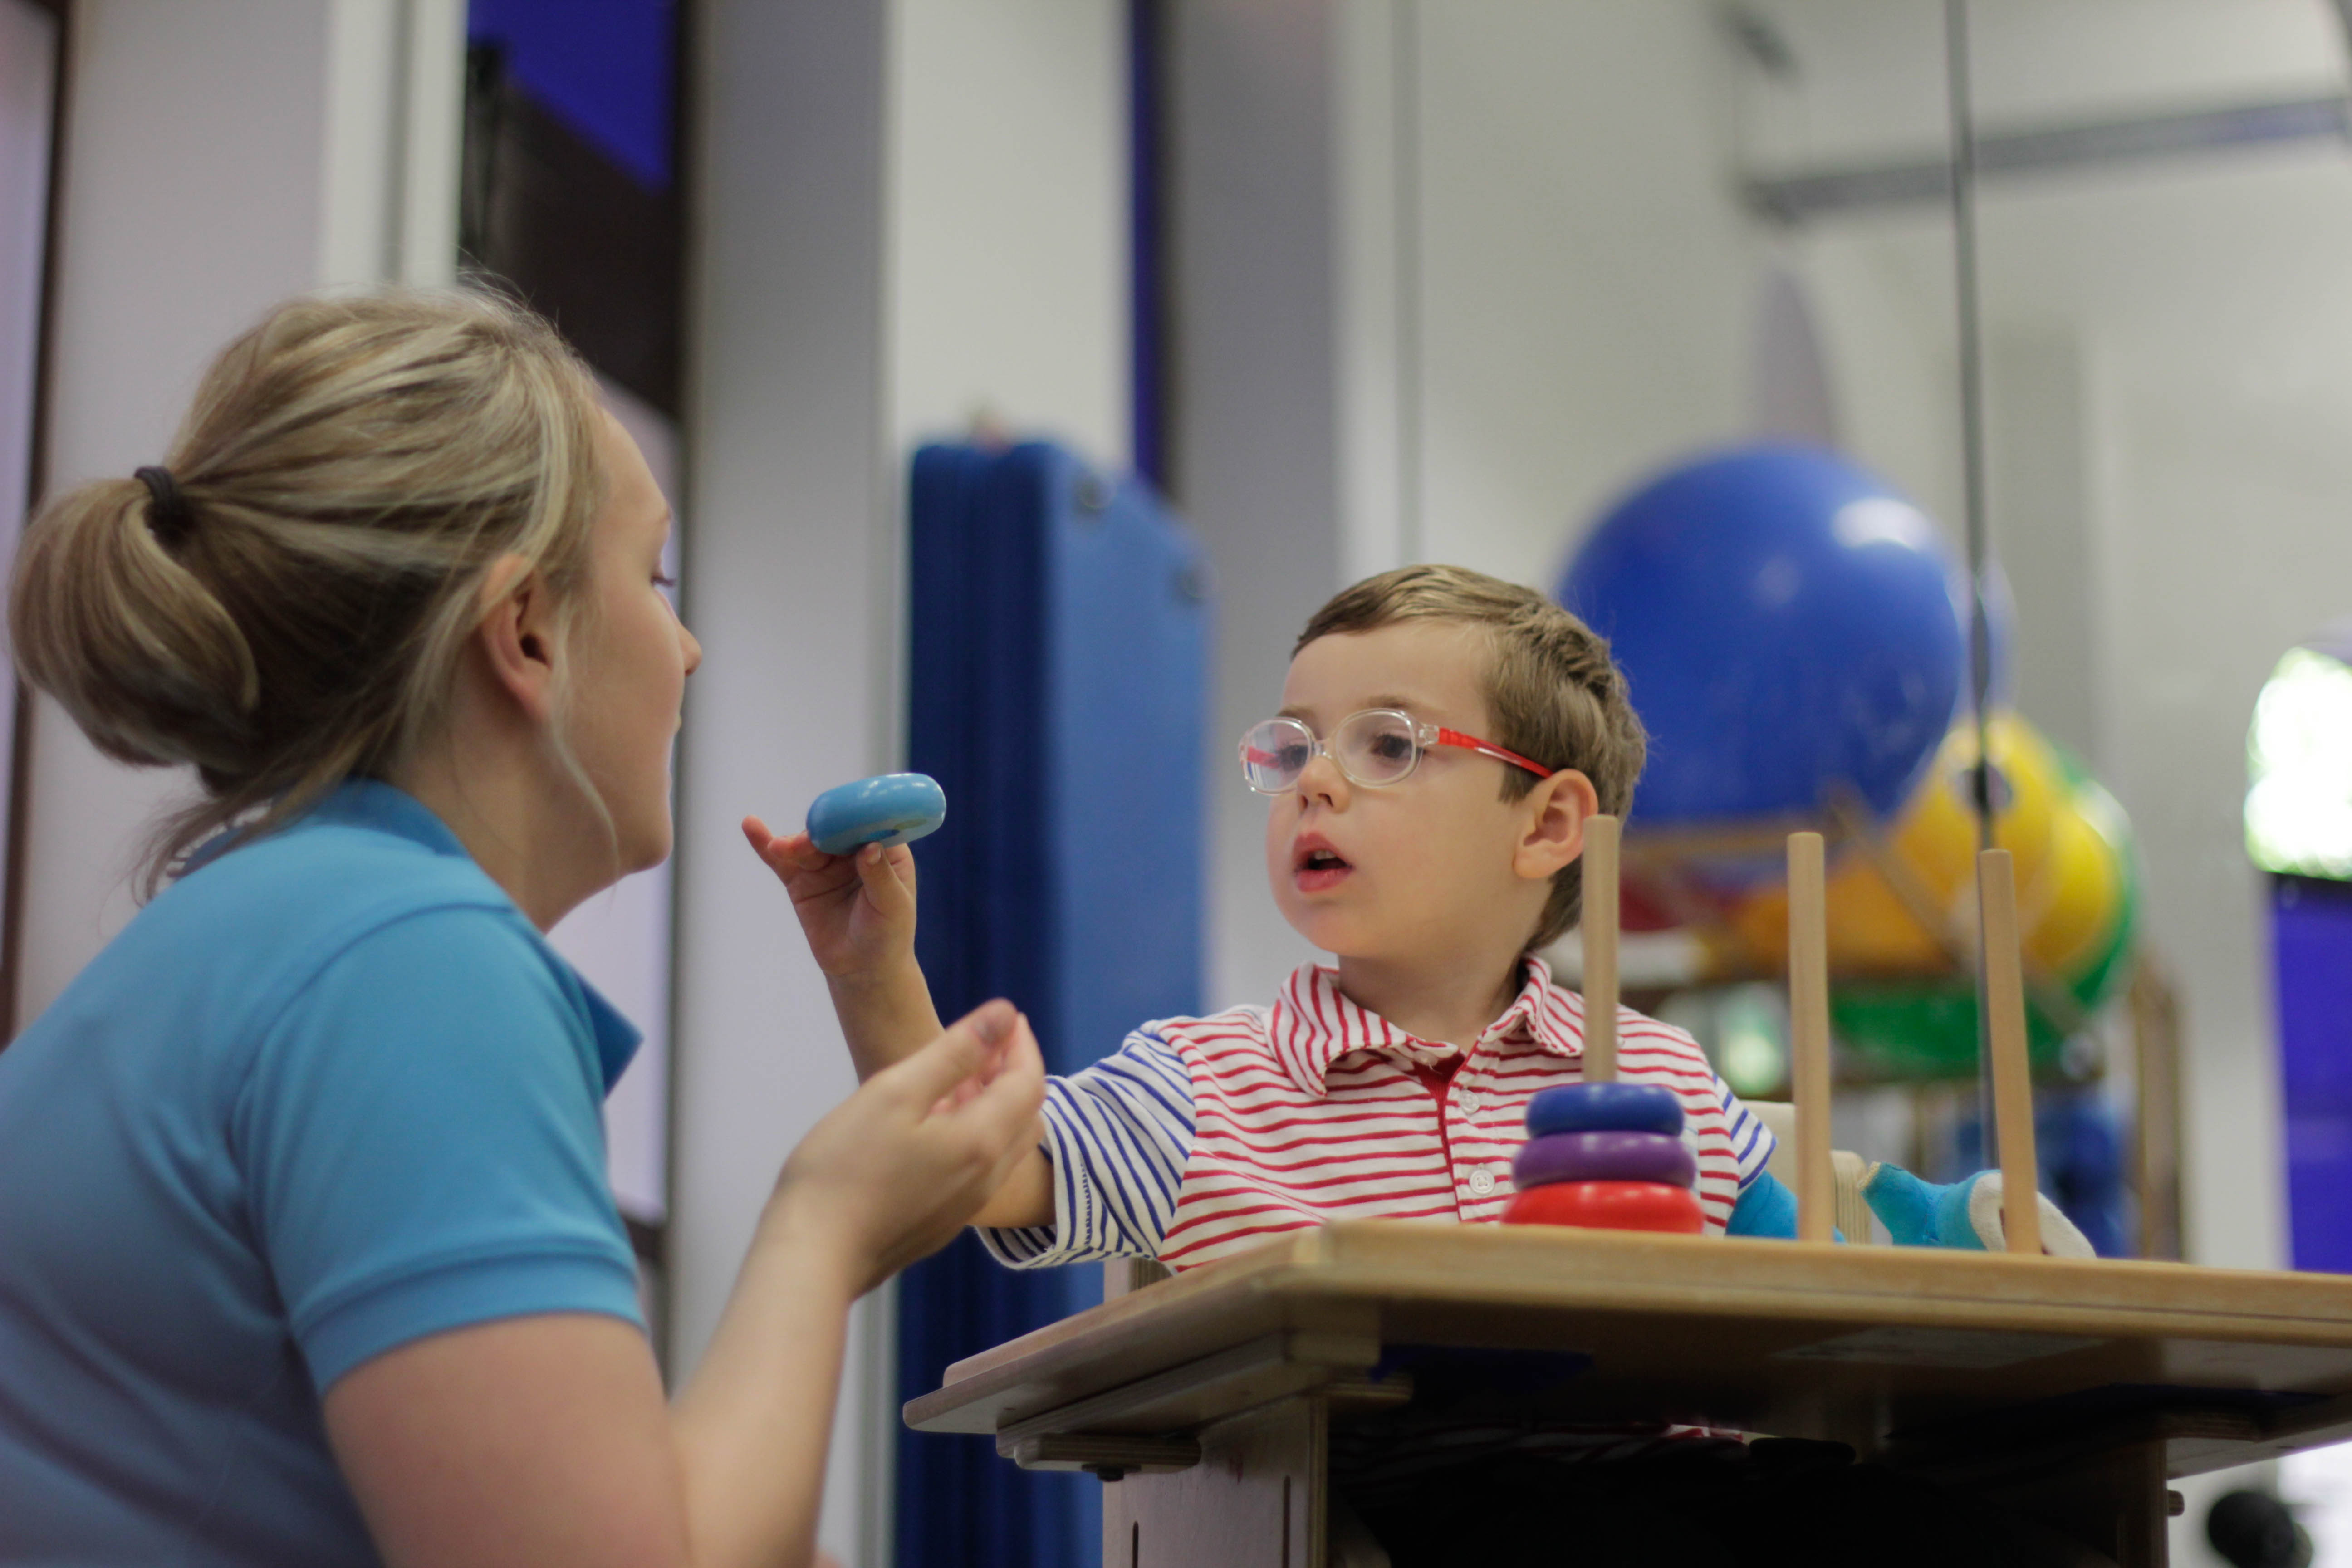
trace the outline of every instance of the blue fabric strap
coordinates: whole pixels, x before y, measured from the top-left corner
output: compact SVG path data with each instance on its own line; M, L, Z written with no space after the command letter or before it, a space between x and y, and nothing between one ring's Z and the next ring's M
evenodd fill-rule
M1725 1230L1727 1236L1794 1239L1798 1233L1798 1211L1794 1195L1769 1173L1759 1173L1742 1191Z

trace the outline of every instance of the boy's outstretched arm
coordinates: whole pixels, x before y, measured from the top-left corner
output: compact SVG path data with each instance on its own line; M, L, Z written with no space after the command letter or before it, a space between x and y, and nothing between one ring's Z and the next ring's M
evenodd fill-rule
M741 825L753 849L782 882L827 985L861 1081L912 1054L942 1031L914 952L916 896L913 855L906 847L866 846L848 855L831 855L816 849L805 832L776 836L755 816Z
M821 970L861 1082L914 1054L943 1032L914 951L916 893L914 858L908 847L867 846L849 855L834 856L816 849L805 832L777 836L756 816L741 824L751 847L783 884ZM1019 1227L1054 1223L1053 1167L1034 1145L971 1223L985 1227Z

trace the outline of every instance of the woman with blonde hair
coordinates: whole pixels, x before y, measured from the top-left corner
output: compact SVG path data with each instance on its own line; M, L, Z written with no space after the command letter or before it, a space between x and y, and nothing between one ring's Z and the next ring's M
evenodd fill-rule
M1043 1071L1024 1020L992 1003L827 1115L782 1168L718 1331L691 1382L667 1403L638 1311L632 1255L604 1179L599 1104L637 1037L542 939L565 911L670 851L669 752L698 646L673 616L659 572L669 514L640 456L551 329L505 300L465 291L299 300L275 310L213 365L166 462L60 497L27 528L11 590L11 629L18 667L114 759L194 768L202 794L158 832L143 910L0 1058L0 1560L46 1563L760 1564L809 1561L849 1303L953 1234L1028 1146Z

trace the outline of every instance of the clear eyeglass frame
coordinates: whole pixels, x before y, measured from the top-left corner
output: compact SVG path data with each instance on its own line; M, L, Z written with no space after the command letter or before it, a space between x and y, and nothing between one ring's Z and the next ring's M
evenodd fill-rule
M1275 796L1293 791L1314 757L1328 756L1345 777L1360 787L1385 787L1401 783L1413 773L1423 752L1441 746L1470 750L1547 779L1554 772L1516 752L1476 737L1422 721L1400 709L1368 709L1349 715L1339 722L1327 743L1299 719L1282 717L1263 721L1244 733L1238 750L1244 780L1255 793Z

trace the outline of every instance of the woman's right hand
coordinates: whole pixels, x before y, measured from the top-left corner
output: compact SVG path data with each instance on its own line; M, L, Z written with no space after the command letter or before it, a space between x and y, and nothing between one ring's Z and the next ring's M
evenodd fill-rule
M741 825L750 845L785 887L813 953L829 981L845 981L887 974L912 959L917 903L914 857L908 847L868 846L842 856L817 850L805 831L785 836L775 835L758 816L749 816Z
M838 1264L857 1294L950 1241L1034 1150L1045 1085L1044 1064L1025 1018L1005 1001L987 1003L902 1061L876 1073L857 1092L816 1124L789 1159L771 1201L768 1221Z

